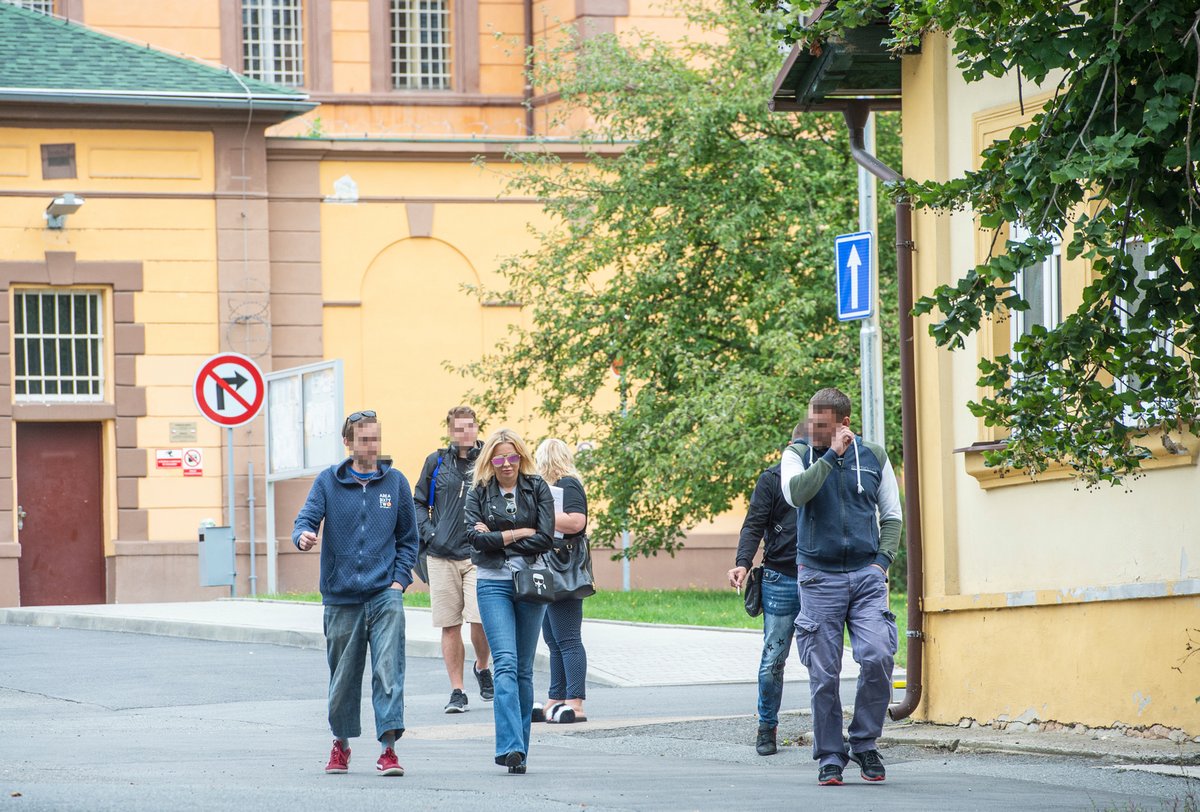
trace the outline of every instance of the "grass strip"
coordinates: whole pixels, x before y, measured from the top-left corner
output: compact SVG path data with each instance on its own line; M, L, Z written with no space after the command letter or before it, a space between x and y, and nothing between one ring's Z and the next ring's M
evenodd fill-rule
M704 626L727 628L762 629L762 617L752 618L745 613L741 596L731 590L634 590L629 592L602 590L584 601L584 618L662 624ZM895 660L903 667L907 661L907 639L904 634L907 617L907 600L905 594L891 593L891 609L896 615L899 628L899 650ZM284 593L262 596L267 599L320 602L320 593ZM416 607L429 607L429 593L410 589L405 596L406 604Z

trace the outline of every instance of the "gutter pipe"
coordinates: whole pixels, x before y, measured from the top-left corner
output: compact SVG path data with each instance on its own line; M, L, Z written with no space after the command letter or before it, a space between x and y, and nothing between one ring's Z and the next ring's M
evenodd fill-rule
M524 26L525 61L525 82L523 91L525 112L525 136L531 138L534 134L534 119L533 98L534 94L533 77L534 65L533 0L524 0L523 6Z
M923 627L923 540L921 518L919 467L916 430L916 392L914 350L913 289L913 252L911 204L905 199L895 203L899 315L903 466L905 488L904 501L907 553L908 616L907 621L908 656L906 690L903 700L888 708L888 715L895 722L913 714L922 697ZM865 126L872 109L869 100L849 101L843 112L848 129L851 153L857 163L883 182L900 182L904 177L866 150L864 143Z

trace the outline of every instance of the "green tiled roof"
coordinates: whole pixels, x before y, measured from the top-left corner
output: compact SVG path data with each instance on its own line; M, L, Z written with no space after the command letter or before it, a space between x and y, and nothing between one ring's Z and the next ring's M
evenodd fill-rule
M255 107L302 112L315 106L302 91L235 76L232 72L116 38L78 24L0 2L0 100L47 101L78 103L134 104L140 106L247 107L247 89Z

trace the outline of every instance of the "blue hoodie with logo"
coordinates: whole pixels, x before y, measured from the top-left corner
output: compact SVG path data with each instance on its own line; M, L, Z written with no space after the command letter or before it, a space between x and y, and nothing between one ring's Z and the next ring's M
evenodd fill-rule
M361 482L349 471L352 459L348 458L318 475L295 522L292 538L298 549L299 535L306 530L315 533L324 521L320 550L320 589L324 604L338 605L364 603L373 595L397 582L406 589L413 582L411 572L417 561L418 540L413 500L409 483L401 472L382 462L372 478Z

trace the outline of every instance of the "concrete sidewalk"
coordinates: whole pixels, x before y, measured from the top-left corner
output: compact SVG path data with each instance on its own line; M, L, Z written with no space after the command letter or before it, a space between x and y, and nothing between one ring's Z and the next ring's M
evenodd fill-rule
M0 622L5 624L124 632L234 642L262 643L324 649L321 605L294 602L227 599L206 602L0 608ZM743 683L756 683L761 650L761 631L641 624L610 621L584 620L583 638L588 654L588 680L598 684L617 687ZM407 607L405 612L408 656L440 658L440 631L432 626L428 609ZM788 682L807 682L807 673L793 653L784 676ZM844 653L842 679L852 681L858 678L858 668L848 650ZM544 644L539 642L537 668L548 669L548 656ZM904 679L904 670L897 668L896 679Z

